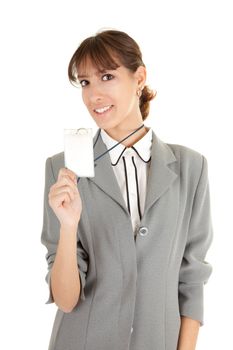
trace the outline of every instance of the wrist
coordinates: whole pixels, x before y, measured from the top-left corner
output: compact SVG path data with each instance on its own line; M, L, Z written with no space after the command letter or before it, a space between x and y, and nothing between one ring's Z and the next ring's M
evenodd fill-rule
M66 224L62 224L60 227L60 233L63 234L63 233L67 235L68 234L76 234L78 229L78 224L70 225Z

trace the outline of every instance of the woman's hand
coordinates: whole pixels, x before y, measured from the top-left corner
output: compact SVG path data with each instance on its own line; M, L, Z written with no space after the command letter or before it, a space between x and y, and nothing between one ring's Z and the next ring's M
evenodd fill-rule
M57 182L51 186L48 196L49 200L49 204L55 213L58 218L62 227L69 227L76 228L80 219L82 208L82 204L80 194L78 190L77 183L77 177L75 173L69 169L65 168L62 168L59 170Z

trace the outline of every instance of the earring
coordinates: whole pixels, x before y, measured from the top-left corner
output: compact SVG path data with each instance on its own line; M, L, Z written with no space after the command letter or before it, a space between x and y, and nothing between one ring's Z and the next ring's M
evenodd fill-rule
M140 98L142 94L142 89L139 88L137 91L137 96Z

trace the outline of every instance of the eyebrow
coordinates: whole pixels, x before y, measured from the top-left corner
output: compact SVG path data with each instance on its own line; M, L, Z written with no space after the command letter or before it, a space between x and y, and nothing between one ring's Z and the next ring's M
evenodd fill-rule
M103 70L96 71L96 73L94 74L99 75L103 73L108 71L105 69L101 69ZM90 76L86 75L81 74L81 75L76 76L80 79L81 78L85 78Z

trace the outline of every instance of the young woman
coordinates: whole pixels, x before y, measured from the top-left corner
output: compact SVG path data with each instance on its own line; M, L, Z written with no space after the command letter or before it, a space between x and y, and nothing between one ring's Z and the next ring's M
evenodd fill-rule
M149 113L149 102L157 95L146 86L146 69L138 44L125 32L114 30L106 30L84 40L75 52L69 64L68 72L70 81L80 84L84 103L98 127L93 142L95 159L108 150L112 149L96 161L95 177L77 179L76 175L64 166L64 151L47 158L45 169L44 218L41 240L47 249L48 272L46 276L50 293L47 303L55 302L58 307L48 350L194 350L199 328L203 323L203 289L212 271L212 266L204 260L212 241L213 233L211 219L207 160L201 153L182 145L165 143L157 136L152 128L143 124Z

